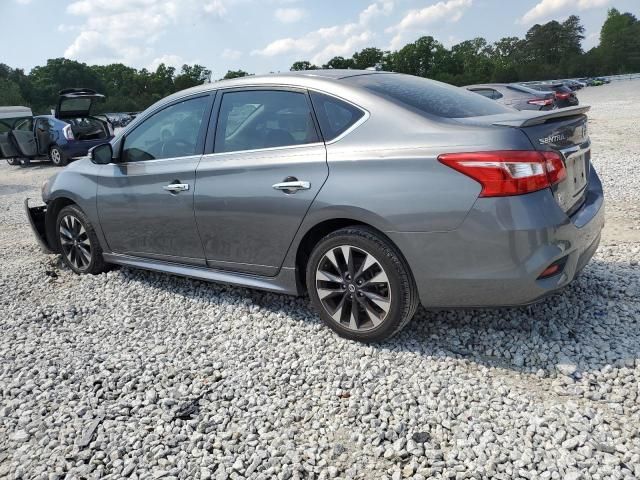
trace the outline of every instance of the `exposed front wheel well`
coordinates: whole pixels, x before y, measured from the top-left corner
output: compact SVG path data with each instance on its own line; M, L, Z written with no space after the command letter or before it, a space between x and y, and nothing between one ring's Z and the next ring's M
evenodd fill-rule
M47 206L47 213L45 219L45 226L47 238L47 242L54 251L58 251L58 243L56 238L55 225L58 214L65 206L76 204L70 199L62 197L52 200Z
M388 236L378 229L364 222L346 218L338 218L324 221L316 225L307 232L302 239L298 247L296 258L296 272L299 289L302 292L306 292L306 270L308 261L314 248L322 238L340 229L352 226L361 226L366 227L377 234L385 238L389 243L393 245L400 256L404 259L402 253L395 245Z

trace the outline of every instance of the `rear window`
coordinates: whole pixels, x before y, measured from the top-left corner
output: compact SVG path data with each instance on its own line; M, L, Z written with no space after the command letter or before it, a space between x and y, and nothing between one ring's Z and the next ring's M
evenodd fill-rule
M443 83L409 75L395 74L373 74L350 77L344 80L364 88L379 96L403 105L419 113L447 118L461 118L492 115L512 112L509 108L470 91Z

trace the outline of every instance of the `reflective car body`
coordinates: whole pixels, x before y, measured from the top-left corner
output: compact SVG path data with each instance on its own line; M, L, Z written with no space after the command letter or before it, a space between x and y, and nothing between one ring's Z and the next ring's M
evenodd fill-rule
M407 262L424 306L433 308L528 304L567 285L589 261L598 244L604 220L602 185L591 163L585 107L551 112L517 112L462 89L422 79L392 73L336 70L250 77L209 84L172 95L143 112L111 142L115 158L103 166L85 159L72 163L43 186L44 207L26 207L35 232L49 251L59 251L53 226L57 211L72 203L80 207L93 224L107 262L291 294L305 293L304 269L309 249L326 234L346 225L366 225L393 243ZM480 182L443 163L443 155L484 151L551 153L562 159L567 178L546 188L519 195L485 196ZM267 98L287 95L287 107L269 110ZM169 125L166 137L162 126L153 133L154 124ZM205 119L196 124L188 110ZM543 275L555 264L553 275Z

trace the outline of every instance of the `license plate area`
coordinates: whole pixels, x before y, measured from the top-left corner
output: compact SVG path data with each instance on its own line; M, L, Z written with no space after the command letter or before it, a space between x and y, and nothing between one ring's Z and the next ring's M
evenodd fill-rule
M589 152L588 151L583 154L575 155L571 157L567 160L567 180L570 184L571 191L574 198L578 196L583 191L587 184L588 173L587 168L588 157Z

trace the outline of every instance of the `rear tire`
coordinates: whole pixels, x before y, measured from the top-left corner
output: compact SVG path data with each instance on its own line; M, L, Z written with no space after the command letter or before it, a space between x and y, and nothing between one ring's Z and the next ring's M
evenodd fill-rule
M61 149L57 146L52 146L49 151L49 159L55 166L62 167L68 165L68 160L66 156Z
M413 317L419 303L418 292L408 265L394 245L374 230L366 227L354 226L338 230L326 236L315 247L308 262L306 276L307 286L312 303L324 322L342 337L365 342L376 342L388 339L404 328Z
M104 272L107 267L103 257L101 247L94 229L88 218L77 205L70 205L63 208L58 214L56 221L56 240L64 263L76 273L81 274L98 274Z
M14 166L19 164L19 160L15 158L9 158L6 160L8 164Z

